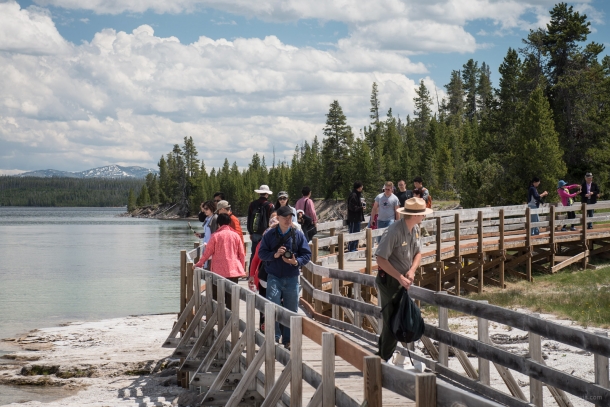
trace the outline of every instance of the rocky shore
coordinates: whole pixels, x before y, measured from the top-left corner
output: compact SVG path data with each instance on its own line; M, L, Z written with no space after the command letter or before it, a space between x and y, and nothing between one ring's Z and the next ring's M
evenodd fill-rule
M74 322L61 327L36 330L18 338L4 339L0 346L12 349L16 352L3 355L0 364L0 385L19 386L45 386L57 394L57 388L62 388L67 397L43 403L35 399L15 400L21 402L12 405L27 406L42 405L55 406L157 406L188 405L189 394L176 385L176 367L179 361L171 359L172 349L161 348L161 344L167 337L175 320L175 314L126 317L93 322Z

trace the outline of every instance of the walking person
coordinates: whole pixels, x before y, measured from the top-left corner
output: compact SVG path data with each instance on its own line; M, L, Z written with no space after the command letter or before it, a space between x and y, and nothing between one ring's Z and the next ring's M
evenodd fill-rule
M595 183L593 183L593 177L592 173L588 172L585 176L585 180L581 187L581 201L588 204L593 204L597 203L597 200L600 193L599 186ZM594 213L594 210L587 210L587 217L593 217ZM592 222L587 222L587 229L592 229L593 227Z
M580 185L576 184L569 185L563 180L559 180L557 192L561 200L562 206L572 206L574 197L580 194ZM568 219L575 219L575 212L570 210L567 214ZM574 224L570 224L570 231L575 231L576 229ZM579 188L579 191L570 194L570 189L574 189ZM567 231L565 223L560 230L562 231Z
M245 253L243 243L233 229L229 226L231 222L229 215L225 214L220 214L217 218L218 230L212 234L201 258L194 266L200 269L211 256L211 263L210 270L215 273L237 284L240 277L245 277ZM230 294L226 293L225 297L226 303L230 309L231 299ZM217 299L215 295L213 299Z
M540 180L538 177L534 177L531 181L528 189L527 204L530 209L538 209L544 197L548 195L547 190L540 194L538 193L537 189L540 184ZM531 215L531 223L539 222L539 216L537 213ZM534 226L531 230L531 235L539 235L539 228Z
M203 222L202 226L203 228L203 233L195 233L195 235L202 239L202 245L204 250L210 239L212 234L218 229L217 221L216 208L214 201L207 201L201 204L201 211L199 214L199 220Z
M312 190L307 186L302 187L302 197L296 202L295 206L297 210L303 210L304 214L311 218L312 222L312 227L308 231L306 235L309 242L317 232L317 226L318 220L313 201L311 197Z
M406 187L406 183L403 179L398 182L398 187L399 191L396 195L398 198L400 207L403 207L406 200L414 196L411 190L407 190Z
M361 231L361 224L364 220L364 214L365 202L362 196L363 186L362 182L356 181L353 186L353 190L348 197L347 202L347 213L348 229L349 233L356 233ZM353 252L358 250L358 240L348 242L348 252Z
M393 184L391 181L387 181L384 186L384 192L378 195L375 199L371 214L371 219L374 219L377 214L376 228L379 229L385 228L391 225L394 221L399 219L399 215L397 211L400 207L398 198L393 193ZM377 238L378 242L379 238Z
M274 207L276 211L281 207L284 206L288 206L293 212L293 223L297 223L297 214L296 209L288 204L289 200L289 196L287 192L285 191L281 191L278 193L278 197Z
M310 242L309 237L309 232L313 227L313 222L311 218L309 216L305 215L303 210L299 209L297 211L297 223L308 240L308 242Z
M274 207L272 203L268 201L269 196L272 192L267 185L261 185L259 189L253 191L259 194L259 198L250 203L248 210L247 225L247 230L250 235L251 245L251 253L250 262L251 262L257 247L262 238L262 234L269 227L269 220L272 212L274 212Z
M426 202L426 206L427 208L431 208L431 201L430 197L429 190L423 186L423 180L421 176L418 176L413 179L414 188L420 190L422 199Z
M420 236L419 226L426 215L432 214L433 210L426 207L425 201L420 198L411 198L405 201L405 205L396 212L403 218L390 225L382 236L375 253L378 266L378 273L375 280L379 295L380 305L382 309L383 327L378 343L378 355L387 362L392 356L398 342L391 331L390 320L394 310L398 303L391 302L392 297L403 287L408 290L415 280L415 273L420 264L421 256L419 240Z
M292 224L292 212L288 207L284 206L277 210L279 225L263 235L258 252L260 259L265 262L265 269L267 273L267 299L294 312L298 310L300 268L309 262L311 254L305 235ZM276 322L275 338L277 343L281 339L285 348L290 349L290 329Z
M253 291L257 290L262 297L266 298L267 280L267 273L265 267L265 263L260 259L259 252L261 246L257 245L256 251L249 268L249 278L248 282L249 288ZM264 231L263 236L278 225L279 222L276 211L271 216L269 223L269 228ZM260 331L264 333L265 329L265 317L263 312L260 311L259 326Z

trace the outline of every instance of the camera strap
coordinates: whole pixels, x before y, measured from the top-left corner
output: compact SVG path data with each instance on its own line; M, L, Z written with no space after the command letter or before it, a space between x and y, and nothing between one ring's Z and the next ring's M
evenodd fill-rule
M291 226L290 231L291 232L287 233L283 236L281 236L279 226L277 226L276 232L278 236L280 239L279 243L276 245L273 251L275 252L287 242L289 238L292 238L292 248L293 253L295 252L294 248L295 244L295 231L294 227Z

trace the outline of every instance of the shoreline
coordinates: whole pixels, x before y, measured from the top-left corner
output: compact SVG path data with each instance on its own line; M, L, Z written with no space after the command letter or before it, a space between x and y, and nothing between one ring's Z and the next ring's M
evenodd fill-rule
M20 406L46 405L51 406L145 405L167 406L183 404L180 399L181 395L190 396L185 390L176 385L176 370L179 360L170 358L173 349L161 348L162 344L171 330L176 313L143 315L84 322L71 322L58 327L36 329L18 337L0 340L2 345L13 350L0 354L0 386L9 386L15 392L14 399L8 401ZM40 401L34 396L27 396L18 390L22 387L29 390L37 386L43 394L45 389L50 389L54 397L40 397Z

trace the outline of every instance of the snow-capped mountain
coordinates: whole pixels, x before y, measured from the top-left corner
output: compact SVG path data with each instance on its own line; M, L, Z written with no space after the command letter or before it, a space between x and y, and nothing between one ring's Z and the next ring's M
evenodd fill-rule
M131 166L127 167L115 165L110 165L77 172L60 171L51 169L34 171L23 173L17 176L24 177L60 177L83 178L145 178L148 173L158 173L158 170L135 166Z

